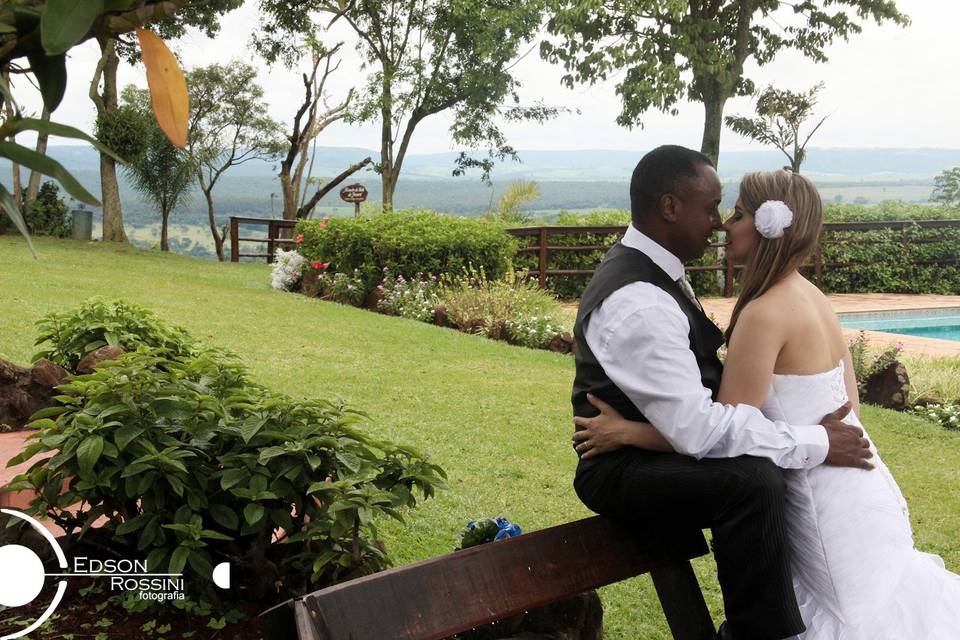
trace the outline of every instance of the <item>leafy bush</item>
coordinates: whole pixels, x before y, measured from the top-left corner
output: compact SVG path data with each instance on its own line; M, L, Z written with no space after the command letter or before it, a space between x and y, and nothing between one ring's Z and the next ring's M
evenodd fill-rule
M545 348L554 336L564 330L562 312L558 302L547 292L540 289L535 281L529 280L511 272L497 279L488 279L483 270L468 269L463 276L446 279L441 295L441 305L447 317L447 323L465 332L481 334L493 339L506 340L512 343L533 348Z
M30 232L35 235L43 235L64 238L70 236L72 229L72 221L69 215L67 204L59 194L59 188L55 183L46 181L40 187L37 193L37 197L25 217L25 221Z
M469 264L481 266L495 278L506 272L516 251L516 242L497 225L477 220L442 215L422 210L410 210L375 216L369 219L331 219L327 221L300 221L295 232L303 236L298 250L307 260L329 262L331 272L350 273L357 269L362 278L366 293L379 284L383 269L409 277L416 273L451 274L461 273Z
M854 371L858 386L858 391L861 397L864 395L867 383L872 377L897 360L902 350L902 344L898 343L892 346L888 346L871 356L871 349L865 333L862 329L856 336L848 341L849 350L851 354Z
M73 377L61 388L60 404L35 415L33 441L16 460L20 462L49 451L55 456L38 462L14 480L12 487L38 491L29 513L48 515L74 539L78 532L103 540L117 557L145 557L149 571L178 573L186 567L204 580L186 580L187 594L202 601L219 601L211 581L212 567L228 559L238 574L257 577L232 596L262 602L301 593L314 586L375 571L390 563L376 539L376 518L384 514L402 520L401 509L417 505L415 490L427 498L443 485L444 471L410 448L373 439L357 427L365 415L340 403L322 400L296 401L253 383L240 361L208 347L183 355L144 346L116 360L102 363L93 374ZM109 520L100 529L87 531L101 515Z
M393 275L385 268L382 283L377 287L380 297L377 306L377 310L383 313L409 318L425 322L433 322L435 315L435 310L440 301L440 284L435 276L424 277L422 273L417 273L413 279L408 280L402 275Z
M960 430L960 404L953 402L941 404L930 404L925 406L912 408L910 412L928 419L939 424L945 428L953 430Z
M137 109L128 105L123 105L112 111L104 112L98 115L95 125L95 135L98 140L126 161L132 161L144 152L150 135L150 123L147 116Z
M38 321L39 336L34 344L40 346L50 343L33 356L33 360L46 358L73 372L78 362L89 353L102 346L118 346L129 352L143 345L173 356L185 355L193 350L197 344L185 330L168 324L150 311L136 304L120 300L105 300L97 296L84 301L76 310L48 314Z
M282 249L277 249L274 253L274 259L271 270L271 285L273 289L286 291L293 290L301 280L306 261L302 255L296 250L287 251Z
M355 269L352 273L339 272L324 274L323 298L333 301L354 306L362 305L366 296L366 289L363 277L359 269Z

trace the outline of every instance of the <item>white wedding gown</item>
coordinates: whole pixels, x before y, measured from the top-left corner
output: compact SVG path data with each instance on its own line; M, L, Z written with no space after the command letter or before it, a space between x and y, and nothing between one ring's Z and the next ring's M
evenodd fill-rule
M799 637L803 640L960 640L960 577L947 571L939 557L915 550L906 503L894 479L873 448L875 469L870 471L821 465L811 469L787 471L788 528L791 545L795 592L807 631ZM842 364L829 372L810 375L774 375L761 411L768 417L796 424L815 424L847 400ZM862 426L852 411L846 422Z

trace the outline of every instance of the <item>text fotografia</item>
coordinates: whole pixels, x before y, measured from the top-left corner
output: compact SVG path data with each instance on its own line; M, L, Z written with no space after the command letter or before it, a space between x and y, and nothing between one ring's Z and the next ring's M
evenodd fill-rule
M101 559L82 557L73 558L72 576L82 576L108 579L111 591L120 591L137 592L140 599L161 601L185 599L183 574L159 573L150 573L145 560L111 559Z

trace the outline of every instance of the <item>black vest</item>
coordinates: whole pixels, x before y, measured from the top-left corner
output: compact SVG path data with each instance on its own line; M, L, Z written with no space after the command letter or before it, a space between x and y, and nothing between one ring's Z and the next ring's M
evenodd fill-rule
M591 314L613 292L629 284L639 281L647 282L661 288L676 300L689 322L690 349L694 354L700 370L702 385L709 389L715 399L719 389L723 367L716 353L723 342L723 335L719 328L708 319L699 307L686 297L679 285L674 281L646 255L639 251L625 246L618 242L607 253L582 295L574 329L577 346L575 356L576 370L572 395L574 415L592 417L599 413L585 397L588 392L611 405L626 418L637 421L647 421L632 402L607 376L587 344L584 333ZM640 369L644 364L638 361L635 366Z

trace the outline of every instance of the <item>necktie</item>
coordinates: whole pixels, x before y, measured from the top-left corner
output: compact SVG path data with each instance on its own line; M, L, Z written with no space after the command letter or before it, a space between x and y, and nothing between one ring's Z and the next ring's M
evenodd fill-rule
M697 307L702 309L702 308L698 301L690 283L684 275L676 281L679 286L688 299Z

